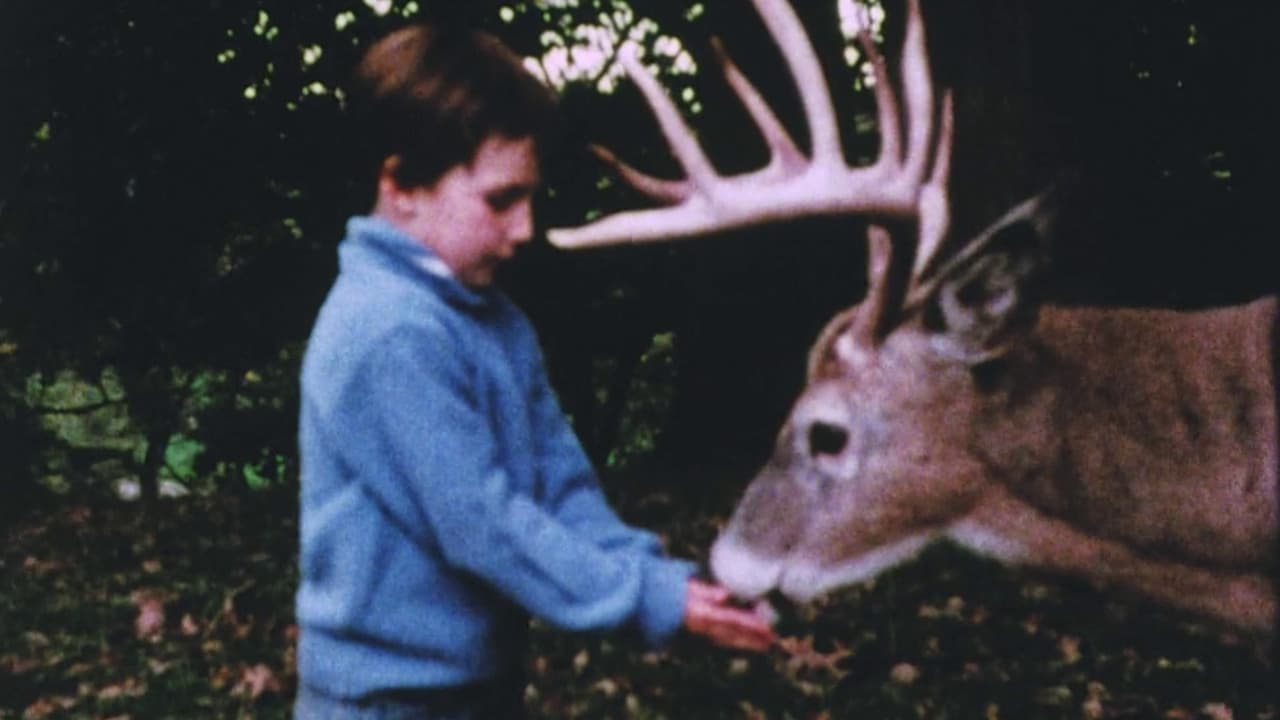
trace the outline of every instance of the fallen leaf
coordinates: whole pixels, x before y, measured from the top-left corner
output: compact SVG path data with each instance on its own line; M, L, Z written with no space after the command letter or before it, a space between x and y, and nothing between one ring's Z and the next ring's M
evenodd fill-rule
M138 614L134 624L135 635L140 638L153 640L158 639L163 632L165 621L165 605L159 594L149 591L135 591L130 599L138 610Z
M36 720L48 717L60 709L48 698L40 698L25 708L22 716L24 720Z
M903 662L895 665L891 669L889 675L890 679L897 683L905 685L913 684L920 677L920 672L918 668L912 664Z
M60 711L67 710L76 705L77 701L74 697L61 696L41 697L23 711L23 720L37 720L48 717Z
M763 711L746 701L738 703L744 720L767 720L767 716Z
M923 650L923 655L926 657L936 657L941 655L941 642L939 638L935 636L929 636L926 641Z
M921 619L936 619L942 616L942 611L935 606L926 603L920 605L917 611L917 617Z
M1234 714L1231 708L1227 705L1223 703L1209 703L1201 708L1201 712L1213 720L1234 720Z
M49 638L42 633L35 631L29 631L24 633L24 638L29 647L33 649L42 649L48 647L50 644Z
M1055 685L1041 688L1034 693L1034 699L1037 703L1048 706L1060 707L1064 706L1072 700L1073 696L1072 690L1068 687L1064 685Z
M1059 647L1064 662L1068 665L1072 665L1080 661L1082 657L1080 649L1081 642L1080 638L1069 635L1065 635L1059 639Z
M619 688L617 682L611 679L605 678L594 684L592 688L607 698L611 698L617 695Z
M15 675L22 674L34 669L41 667L43 663L38 658L22 658L15 655L7 655L0 658L0 668L11 674Z
M224 688L229 684L234 673L230 667L224 665L215 669L212 674L209 681L210 687L215 690L220 690Z
M846 672L837 666L840 661L852 655L851 651L837 644L834 650L824 653L814 649L814 638L810 635L803 638L789 637L781 638L778 643L779 648L788 655L786 668L792 673L803 670L818 670L827 672L837 677L842 677Z
M253 666L243 668L238 681L231 691L232 696L253 700L257 699L266 693L279 693L282 688L281 684L273 671L264 664L260 663Z
M69 525L76 527L82 527L92 518L92 510L86 506L77 506L67 510L66 517Z
M43 576L64 569L64 563L54 560L43 561L36 557L29 555L24 558L23 563L23 569L32 574L39 576Z
M123 697L139 697L145 694L147 690L146 684L141 682L135 678L130 677L121 682L105 686L99 689L96 693L97 698L104 701L117 699Z
M792 681L792 686L803 694L809 697L821 697L825 692L824 686L818 683L801 680Z

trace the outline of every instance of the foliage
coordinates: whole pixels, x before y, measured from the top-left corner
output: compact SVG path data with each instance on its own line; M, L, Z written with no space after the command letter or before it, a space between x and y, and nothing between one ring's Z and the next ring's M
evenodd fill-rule
M1258 720L1277 717L1270 671L1245 644L1163 609L1049 577L1014 573L945 546L878 580L804 608L783 608L783 643L769 656L741 656L684 640L669 651L653 652L621 636L572 636L535 623L526 696L532 717L559 718L997 718L1038 719L1161 718ZM77 506L27 518L8 532L0 558L0 626L18 630L0 635L0 718L285 718L295 685L292 595L296 581L296 510L292 493L258 493L247 499L195 496L169 501L158 523L148 526L122 505ZM616 497L628 517L664 532L674 553L697 558L709 543L728 503L692 510L682 496L644 492Z
M24 399L27 378L71 373L87 383L111 374L136 443L126 459L147 497L155 496L171 438L186 443L233 484L268 467L287 473L292 450L293 386L300 346L335 267L333 249L346 216L365 208L369 179L353 176L340 114L343 79L368 39L407 19L429 17L486 27L511 42L562 95L568 129L562 161L548 169L542 223L564 225L642 202L581 151L583 141L601 142L648 171L678 172L652 117L613 61L626 38L658 72L718 167L732 173L763 162L763 143L710 60L714 32L804 145L806 131L772 43L743 3L599 0L452 3L411 0L319 0L288 7L264 0L223 0L197 9L131 0L86 8L70 2L22 0L7 8L0 68L15 79L0 150L6 160L0 183L0 415L40 446L36 461L66 438L46 432ZM1206 4L1155 0L1138 6L929 6L936 69L961 102L956 216L964 229L984 224L1009 201L1075 161L1095 171L1084 185L1113 178L1085 209L1063 215L1098 220L1059 243L1060 295L1074 299L1188 303L1247 295L1275 284L1256 257L1269 168L1267 98L1255 109L1265 15ZM594 457L603 462L628 443L621 417L633 374L656 335L675 338L658 450L673 464L718 464L725 455L764 448L799 381L804 348L824 319L861 293L860 225L818 221L693 243L572 254L535 247L512 269L511 288L539 325L560 393ZM862 162L876 149L874 118L860 56L851 52L851 2L796 4L827 69L852 162ZM899 41L896 4L872 4L888 55ZM1172 260L1171 269L1151 273L1147 260L1155 251Z
M143 523L133 511L119 505L71 506L47 518L15 527L3 559L4 589L0 603L4 625L21 631L6 633L0 653L0 709L1 717L235 717L246 711L286 716L278 675L284 678L291 653L291 601L295 582L296 510L265 495L243 505L227 497L209 501L167 501L165 517L153 527ZM274 669L268 677L259 665Z
M294 365L287 357L259 372L252 369L243 373L205 371L195 375L173 374L168 391L176 402L175 432L162 439L163 451L157 476L159 493L211 492L233 490L247 484L252 487L291 485L297 473L293 454L292 419L296 414ZM109 367L92 383L68 370L47 378L39 372L27 377L25 395L17 405L29 409L40 426L31 430L29 475L46 489L78 502L116 494L136 500L141 491L140 468L152 443L131 413L119 378Z

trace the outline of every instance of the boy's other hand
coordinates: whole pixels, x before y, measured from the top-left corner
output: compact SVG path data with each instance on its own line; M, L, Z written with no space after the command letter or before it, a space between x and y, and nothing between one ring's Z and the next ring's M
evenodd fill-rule
M728 648L761 652L769 649L777 639L772 627L774 613L763 600L752 607L746 608L732 604L730 592L726 588L694 579L688 581L685 605L684 627L692 633L703 637L715 644Z

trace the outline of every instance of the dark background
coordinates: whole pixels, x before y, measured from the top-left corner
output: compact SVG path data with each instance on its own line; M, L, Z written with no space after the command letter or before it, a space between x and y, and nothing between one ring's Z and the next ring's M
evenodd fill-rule
M526 54L540 53L542 32L592 21L600 3L542 14L526 7L504 22L497 3L396 3L385 17L358 3L219 0L195 9L138 0L97 5L11 0L2 9L4 108L0 119L0 411L9 476L38 494L36 480L67 465L68 444L48 427L48 406L30 393L33 376L48 380L68 371L92 384L109 374L112 386L87 406L118 405L139 442L122 456L152 496L170 438L186 434L203 443L197 470L239 484L237 468L272 466L275 483L292 482L294 373L311 319L335 270L334 249L348 214L364 211L365 179L353 176L334 94L368 39L411 19L426 17L490 28ZM1056 182L1065 198L1055 239L1051 297L1065 302L1191 306L1237 301L1274 291L1272 207L1276 106L1270 32L1277 12L1270 3L1152 0L1082 2L927 2L926 20L938 83L956 89L958 129L953 182L953 248L1019 200ZM732 476L759 462L802 380L803 353L827 318L862 294L862 221L817 219L665 245L563 253L541 243L510 268L509 287L538 323L562 399L594 457L605 463L641 425L652 436L634 453L678 476L712 466ZM681 38L704 68L696 76L665 77L672 88L693 87L704 109L692 120L720 169L739 172L763 161L763 147L741 109L715 73L708 42L714 33L773 102L802 145L807 142L791 83L747 2L704 4L654 1L641 11ZM580 150L586 140L605 143L643 169L678 173L639 95L627 85L611 96L581 82L563 92L569 134L540 208L543 225L578 225L589 211L634 207L643 201L618 187L597 185L607 172ZM877 148L870 93L848 91L858 73L843 64L834 1L796 5L829 72L851 162L868 162ZM895 64L901 7L889 2L885 52ZM302 47L322 48L318 62L299 63ZM665 336L670 347L656 354L654 336ZM340 12L352 13L348 27L335 27ZM305 90L314 81L330 89L322 95Z

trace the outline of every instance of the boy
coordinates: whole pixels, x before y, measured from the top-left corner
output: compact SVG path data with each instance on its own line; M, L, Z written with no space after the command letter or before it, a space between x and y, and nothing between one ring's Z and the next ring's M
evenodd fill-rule
M522 660L529 614L568 630L631 629L658 646L682 627L728 647L764 650L774 641L770 626L751 611L729 606L726 590L691 579L691 565L662 557L655 536L626 526L612 513L548 383L534 333L527 320L492 283L495 268L533 235L531 200L539 182L538 152L554 121L554 101L505 46L488 34L413 26L375 43L359 67L350 101L377 167L376 198L371 215L352 219L340 251L340 273L317 319L303 364L300 439L302 469L297 718L501 718L522 716Z

